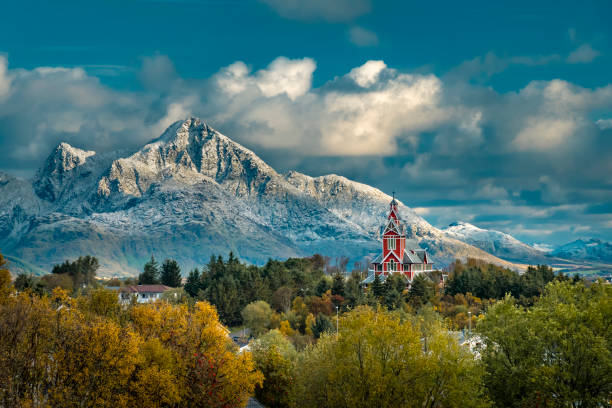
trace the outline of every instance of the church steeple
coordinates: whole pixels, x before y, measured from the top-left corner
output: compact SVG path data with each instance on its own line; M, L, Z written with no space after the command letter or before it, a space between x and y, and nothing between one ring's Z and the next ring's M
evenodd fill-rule
M393 192L393 198L391 202L390 203L390 209L388 217L388 220L392 218L396 220L400 220L398 208L398 203L395 199L395 192Z

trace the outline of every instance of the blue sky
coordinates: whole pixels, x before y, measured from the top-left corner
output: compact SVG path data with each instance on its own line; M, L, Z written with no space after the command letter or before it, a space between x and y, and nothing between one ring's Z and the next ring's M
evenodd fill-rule
M357 0L227 0L96 1L12 2L1 6L0 25L0 169L23 176L31 176L52 147L62 139L80 147L102 151L137 146L154 137L171 122L190 115L202 117L224 133L252 149L280 171L295 169L314 175L334 172L388 191L397 190L398 197L438 227L459 219L508 232L530 243L561 243L583 236L612 240L612 73L610 2L515 1L511 2L404 2Z

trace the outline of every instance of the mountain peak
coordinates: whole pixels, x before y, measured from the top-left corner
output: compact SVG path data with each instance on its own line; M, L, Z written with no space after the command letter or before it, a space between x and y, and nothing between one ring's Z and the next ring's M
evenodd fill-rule
M52 202L56 200L60 191L63 187L65 179L71 178L70 174L77 168L85 164L89 158L95 155L96 151L88 151L74 147L66 142L60 142L53 150L47 158L43 167L39 169L34 180L34 188L37 195L41 198Z
M100 180L98 188L98 196L109 197L113 191L120 192L122 196L142 196L152 184L173 178L179 179L188 184L194 184L206 179L220 183L233 183L237 194L249 194L270 179L278 177L277 173L254 153L211 127L199 118L191 117L185 120L176 122L169 126L159 138L155 139L130 156L118 159L113 162L107 176Z

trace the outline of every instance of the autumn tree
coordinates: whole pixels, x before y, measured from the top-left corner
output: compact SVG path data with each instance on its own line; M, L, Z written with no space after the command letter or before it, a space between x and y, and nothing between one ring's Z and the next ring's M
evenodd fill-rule
M403 319L383 309L377 310L362 306L344 315L341 320L339 337L334 334L323 335L317 343L298 355L295 372L296 385L293 390L293 400L296 407L324 406L329 407L433 407L477 407L488 406L483 396L482 371L473 355L459 345L441 324L432 324L430 329L423 331L409 320Z
M254 341L251 348L257 367L264 375L263 383L255 389L256 398L263 404L268 407L274 408L287 407L290 403L290 395L293 385L293 366L297 353L294 347L288 339L278 330L273 330Z
M0 252L0 302L10 294L14 289L12 284L11 275L8 268L8 262Z
M241 313L245 325L250 328L253 335L258 336L264 333L269 325L271 316L273 312L271 307L267 302L260 300L251 303L244 308Z

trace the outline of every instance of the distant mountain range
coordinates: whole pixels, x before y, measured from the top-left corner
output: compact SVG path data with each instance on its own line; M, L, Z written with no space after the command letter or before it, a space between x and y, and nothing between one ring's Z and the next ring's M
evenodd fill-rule
M213 129L199 119L191 118L172 125L159 137L136 151L99 154L62 143L55 148L32 180L24 180L0 172L0 250L14 259L18 265L34 265L47 271L55 264L87 253L99 257L104 275L134 275L152 254L161 259L168 257L176 258L185 268L204 265L212 254L227 254L232 251L244 260L260 264L268 259L311 255L317 252L334 257L344 255L357 262L379 250L380 231L391 197L372 187L333 174L315 178L296 172L280 174L249 150ZM400 211L408 225L408 234L420 242L441 267L457 258L476 257L511 267L515 265L452 237L431 225L405 205L400 204Z
M466 222L456 222L451 224L446 228L442 230L447 236L470 244L503 259L524 263L547 263L548 258L544 252L522 242L510 235L499 231L483 229Z
M27 181L0 172L0 251L9 257L14 271L49 271L54 264L86 254L97 256L101 263L101 275L135 275L152 254L160 260L170 256L180 262L184 270L205 264L213 254L227 255L231 250L243 260L261 264L269 258L285 258L319 253L333 257L345 255L355 262L377 253L380 246L380 231L391 197L377 189L333 174L314 178L294 171L280 174L249 150L215 130L199 119L191 118L171 125L161 136L135 151L99 154L61 143L51 153L33 179ZM400 212L406 224L409 237L417 240L440 268L458 258L475 257L516 269L521 267L512 262L535 263L545 259L545 254L500 232L483 230L466 223L458 223L443 230L434 227L401 202Z
M570 259L575 259L605 262L612 262L612 243L607 242L597 239L591 239L585 240L580 239L561 246L552 251L551 255L561 258Z

